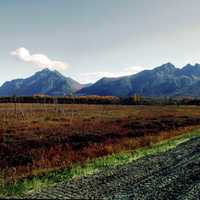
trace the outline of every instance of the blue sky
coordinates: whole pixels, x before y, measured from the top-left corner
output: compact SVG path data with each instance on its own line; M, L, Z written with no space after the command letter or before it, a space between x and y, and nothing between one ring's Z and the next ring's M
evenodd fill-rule
M48 63L53 63L51 68L56 68L53 61L58 61L64 63L66 67L58 70L66 76L69 76L81 82L93 82L104 76L117 76L134 73L145 69L149 69L167 62L171 62L180 67L188 63L192 63L200 62L200 14L199 10L200 4L199 0L125 0L16 0L0 0L0 84L7 80L23 77L27 77L46 66L39 66L38 59L48 60ZM28 60L9 53L23 47L30 54Z

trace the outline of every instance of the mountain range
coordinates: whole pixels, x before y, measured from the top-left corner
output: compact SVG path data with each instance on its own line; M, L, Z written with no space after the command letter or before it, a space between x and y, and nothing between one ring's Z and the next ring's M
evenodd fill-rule
M130 96L135 94L145 96L200 96L200 64L191 65L189 64L181 69L177 68L171 63L167 63L163 65L158 67L157 67L152 70L145 70L136 74L130 76L126 76L117 78L103 78L98 81L94 84L88 87L80 89L77 94L86 95L102 95L125 96Z
M39 94L43 94L53 96L62 96L74 94L75 95L84 95L117 96L130 96L135 94L145 96L200 96L200 64L193 65L189 64L180 69L175 67L172 63L167 63L151 70L145 70L133 75L120 77L116 78L109 78L105 77L93 84L81 84L74 80L68 77L63 76L62 74L57 71L52 71L48 69L43 70L38 72L32 76L28 78L24 79L18 79L6 82L0 87L0 96L9 96L13 95L22 96L30 96Z

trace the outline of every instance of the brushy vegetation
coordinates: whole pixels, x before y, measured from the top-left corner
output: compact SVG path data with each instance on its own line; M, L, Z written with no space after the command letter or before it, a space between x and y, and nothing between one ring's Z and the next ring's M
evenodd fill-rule
M72 178L77 178L77 177L90 175L98 172L98 171L107 169L111 167L115 167L129 163L134 161L145 156L158 154L174 148L178 145L189 140L194 137L200 137L200 130L196 130L191 132L178 136L172 139L165 140L156 144L153 144L148 147L141 148L136 150L124 151L119 153L106 156L92 160L89 160L83 164L78 164L74 165L69 168L63 170L59 170L54 172L51 172L45 175L23 180L24 181L18 181L12 184L5 184L0 186L0 197L18 196L35 191L40 191L42 188L52 186L58 183L63 181L67 181Z
M200 109L196 106L131 106L109 105L77 105L73 104L69 105L27 104L0 104L0 171L4 170L4 179L6 183L11 183L25 178L42 175L47 172L67 168L77 163L84 163L87 159L92 159L127 150L135 149L153 144L179 135L184 131L190 130L200 124Z

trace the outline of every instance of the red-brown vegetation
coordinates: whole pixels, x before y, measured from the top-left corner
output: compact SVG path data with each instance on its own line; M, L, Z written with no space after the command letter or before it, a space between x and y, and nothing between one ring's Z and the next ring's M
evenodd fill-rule
M185 130L190 129L200 124L200 109L196 106L139 106L101 105L77 105L73 104L69 105L27 104L0 104L0 168L4 171L6 179L10 181L30 176L42 174L47 171L68 167L77 162L84 162L85 160L125 150L138 148L144 146L181 134Z

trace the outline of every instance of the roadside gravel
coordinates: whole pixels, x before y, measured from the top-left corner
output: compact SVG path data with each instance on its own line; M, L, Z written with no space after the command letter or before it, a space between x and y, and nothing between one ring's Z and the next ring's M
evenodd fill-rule
M145 157L129 164L105 170L94 175L73 180L61 183L54 187L45 189L41 192L29 194L26 198L69 199L136 199L154 199L158 200L161 199L196 200L200 199L200 137L198 137L179 145L177 148L158 155Z

